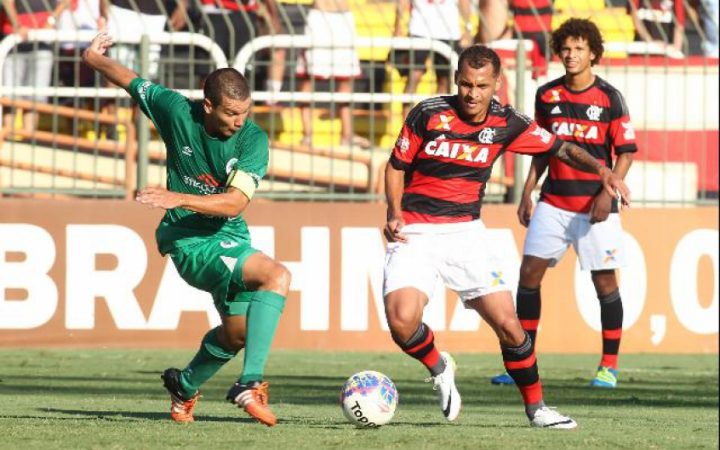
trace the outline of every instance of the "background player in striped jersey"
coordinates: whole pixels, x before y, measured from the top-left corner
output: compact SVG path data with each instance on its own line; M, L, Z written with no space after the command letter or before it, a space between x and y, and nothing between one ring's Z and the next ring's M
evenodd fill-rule
M275 425L277 419L268 406L268 385L263 379L265 365L290 284L290 273L285 267L252 247L247 224L241 215L250 202L268 164L268 135L248 117L252 103L246 78L234 69L224 68L211 73L204 84L204 101L195 102L165 87L140 78L137 74L104 55L113 42L107 34L100 33L82 55L84 62L116 85L122 87L137 101L145 115L151 119L167 146L167 188L149 187L137 193L139 203L167 210L155 234L162 255L169 255L182 278L191 286L211 293L222 324L206 333L195 356L185 369L168 368L161 376L171 396L171 418L178 422L192 422L200 387L245 347L242 377L227 391L226 399L242 408L255 419L269 426Z
M602 355L596 377L590 382L593 386L614 388L617 382L617 359L622 329L623 311L615 270L624 265L625 258L617 199L603 188L598 177L577 171L557 158L534 157L525 185L518 211L520 223L528 227L517 293L517 312L523 327L535 342L541 307L540 285L546 270L558 261L570 245L574 246L583 270L589 270L600 303L602 331ZM603 39L596 25L586 19L569 19L552 34L552 49L560 58L566 70L565 75L539 88L536 97L536 121L561 139L578 144L605 166L613 169L612 150L617 155L613 171L623 179L631 166L633 153L637 151L634 133L623 97L618 90L592 72L592 66L598 63L603 53ZM531 196L540 176L549 166L549 171L542 188L540 201L531 219L533 206ZM494 384L513 384L513 379L507 373L491 379Z
M388 243L384 275L384 294L386 315L393 339L404 352L422 362L429 371L445 417L452 422L460 412L461 399L455 385L455 364L451 356L436 349L432 330L422 322L423 310L433 292L438 277L459 294L466 307L476 310L494 330L499 339L505 366L519 387L531 426L574 429L575 421L545 406L532 341L518 321L509 289L503 278L499 256L490 251L480 213L482 198L494 161L506 151L530 154L550 153L576 167L599 175L609 194L618 189L627 196L627 188L619 177L578 146L560 140L533 121L508 106L501 106L493 97L499 85L500 61L496 53L486 47L477 45L462 51L455 80L458 87L458 95L436 97L421 102L408 115L386 169L387 222L384 230Z

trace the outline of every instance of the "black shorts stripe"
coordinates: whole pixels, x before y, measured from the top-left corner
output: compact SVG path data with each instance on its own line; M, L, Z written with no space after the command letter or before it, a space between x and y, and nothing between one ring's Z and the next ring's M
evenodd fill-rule
M404 193L401 206L403 211L416 212L433 216L444 216L448 217L467 216L471 216L474 220L479 218L481 202L480 200L469 203L457 203L439 199L419 194L409 193Z

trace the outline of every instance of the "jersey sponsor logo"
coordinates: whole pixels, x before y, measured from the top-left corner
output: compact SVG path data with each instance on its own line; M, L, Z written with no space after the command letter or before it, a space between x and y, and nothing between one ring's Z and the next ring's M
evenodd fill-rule
M492 144L496 131L494 128L484 128L478 135L478 141L483 144Z
M629 122L621 122L621 124L624 129L624 131L623 136L625 140L635 140L635 134L634 129L631 123Z
M218 182L211 176L207 174L202 174L196 179L192 177L187 175L183 176L183 180L184 184L204 194L215 194L224 192L227 190L224 187L220 186ZM208 180L212 180L215 184L209 183L208 184Z
M225 168L228 175L231 173L234 168L234 167L238 160L237 158L232 158L226 163L226 167Z
M137 91L141 99L144 100L146 99L146 95L147 91L150 87L153 84L149 81L144 81L139 87L138 85Z
M562 111L558 105L557 105L551 110L551 114L555 115L560 114L562 114Z
M594 139L598 139L599 131L597 125L587 125L575 123L561 122L554 122L552 125L552 129L553 133L559 136L570 136L574 138L585 139L589 140Z
M587 118L593 121L598 121L600 120L600 116L603 110L603 108L596 105L592 105L586 110Z
M188 146L183 146L181 151L184 155L188 156L192 156L193 152L192 148Z
M451 130L451 128L450 124L455 117L450 115L440 114L439 117L440 122L436 125L435 129L438 130L438 129Z
M560 90L554 89L550 91L551 96L549 101L553 103L556 103L561 101L560 92Z
M552 137L550 133L546 130L538 125L536 125L536 127L531 133L531 135L539 137L541 141L545 144L549 143Z
M485 147L478 148L478 146L456 142L452 142L444 140L440 142L433 140L426 145L424 150L426 154L437 157L443 157L462 161L479 162L486 163L489 155L489 148Z
M403 136L400 136L397 140L395 146L403 153L404 153L408 150L410 146L410 142L408 138Z

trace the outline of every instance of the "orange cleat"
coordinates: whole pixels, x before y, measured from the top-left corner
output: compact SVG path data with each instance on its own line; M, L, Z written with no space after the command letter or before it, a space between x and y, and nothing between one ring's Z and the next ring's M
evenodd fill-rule
M192 422L194 421L193 412L199 398L199 394L197 394L189 400L185 401L172 395L171 396L171 404L170 415L173 420L180 423Z
M256 382L249 384L242 384L238 382L233 385L228 392L226 398L231 402L241 407L252 417L258 421L268 426L273 426L277 424L277 419L268 406L268 382Z
M199 392L187 399L182 394L180 388L180 370L175 368L168 368L161 376L165 387L170 394L171 400L170 417L176 422L185 423L194 421L193 411L200 396Z

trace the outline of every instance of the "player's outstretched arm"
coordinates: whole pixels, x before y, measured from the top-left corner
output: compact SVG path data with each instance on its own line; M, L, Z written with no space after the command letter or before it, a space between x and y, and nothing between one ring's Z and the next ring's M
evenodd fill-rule
M83 53L83 61L92 69L100 73L108 80L112 83L127 90L132 80L138 77L135 72L106 56L107 49L113 44L112 38L106 32L101 32L91 41L90 45Z
M181 208L202 214L220 217L236 217L242 213L251 200L240 190L233 187L228 188L227 192L217 194L201 195L185 194L171 191L158 187L147 187L137 193L136 200L141 203L156 208L168 209Z
M624 205L629 206L630 198L630 192L621 177L614 173L607 167L603 165L596 159L586 151L577 145L567 142L563 142L555 156L572 167L582 171L599 175L604 188L611 196L617 196L619 201Z

